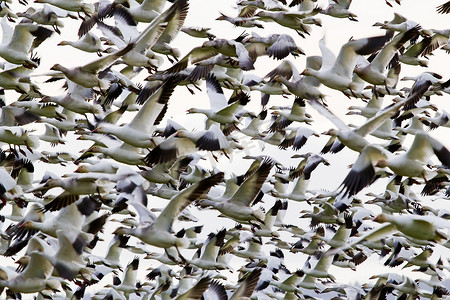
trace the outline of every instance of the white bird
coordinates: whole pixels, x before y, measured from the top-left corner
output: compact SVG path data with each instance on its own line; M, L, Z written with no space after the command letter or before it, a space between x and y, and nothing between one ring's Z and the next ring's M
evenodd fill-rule
M384 74L385 70L399 49L408 41L412 39L418 35L420 27L416 26L403 33L399 33L378 52L370 63L364 66L356 66L354 71L359 77L368 82L375 85L385 85L388 92L389 91L389 87L395 85L396 81L393 85L391 82L387 82L387 78Z
M387 32L386 35L360 39L356 40L351 40L342 46L338 56L335 60L334 55L324 44L323 38L319 44L322 54L322 66L318 71L311 68L307 68L300 74L314 76L323 84L333 89L341 91L357 89L353 82L353 71L359 55L367 55L375 52L381 49L392 36L392 32Z
M329 6L325 9L321 9L321 13L332 16L332 17L341 18L347 18L352 21L358 21L357 19L357 15L356 15L348 10L351 4L352 0L341 0L337 1L333 0L329 0Z
M155 146L155 144L152 138L153 134L154 124L157 119L164 110L178 82L176 76L168 78L149 98L145 100L144 105L139 110L132 120L124 126L119 126L107 123L100 123L93 132L112 134L124 142L134 147L151 148Z
M423 131L416 131L413 143L407 152L403 154L394 155L380 146L368 144L362 150L360 155L342 184L342 189L344 197L347 195L351 196L356 194L365 187L373 183L375 176L375 167L388 167L396 174L402 176L422 178L426 178L429 172L424 168L428 162L432 155L436 155L443 165L447 167L450 165L450 153L448 149L438 141Z
M131 43L122 49L114 52L108 55L102 57L83 66L72 68L67 68L59 64L56 64L50 68L53 70L60 71L66 78L75 83L87 88L99 87L100 89L104 89L109 87L109 82L103 80L98 77L98 73L112 64L119 58L128 52L135 46ZM54 76L58 74L53 73L52 75Z
M90 280L93 275L93 269L86 267L86 263L83 257L83 250L86 244L85 240L74 232L61 230L57 230L58 247L55 253L51 253L50 251L42 252L35 252L45 259L46 259L50 262L61 277L67 279L72 280L78 273L86 280Z
M257 56L267 55L274 58L278 60L282 59L291 54L294 56L298 56L300 54L304 54L303 50L297 46L294 40L290 35L284 34L272 34L266 37L262 37L255 33L252 33L252 36L244 40L246 48L252 58L256 60Z
M309 26L303 23L302 20L309 15L303 11L281 11L277 12L265 11L260 11L254 15L257 20L275 22L284 27L294 29L300 36L305 37L304 33L305 34L310 35L310 30ZM318 11L316 9L316 14Z
M187 262L204 270L216 270L231 269L231 267L224 263L220 262L218 258L220 250L224 243L225 233L226 235L226 229L223 229L215 234L213 233L209 234L207 240L203 243L203 247L198 249L202 256L195 259L187 259Z
M32 49L35 39L40 44L54 33L50 30L40 26L27 22L22 22L15 26L14 30L12 30L3 18L1 23L3 32L2 42L0 45L0 57L11 63L22 65L27 68L34 68L39 65L29 57L29 53Z
M57 34L61 34L59 27L64 27L64 23L58 19L57 13L48 5L44 4L43 9L36 11L34 8L30 7L23 13L18 13L17 16L20 17L24 17L39 24L44 25L51 25Z
M204 199L199 203L202 205L211 205L225 216L233 219L239 222L246 223L259 222L264 223L264 213L259 209L252 209L251 204L258 195L263 184L268 176L273 165L273 161L270 159L266 159L261 164L259 168L249 177L244 181L233 195L232 197L226 200L218 202Z
M102 22L98 22L99 29L108 37L112 40L117 47L122 48L131 40L134 45L130 52L125 54L122 58L128 65L152 68L158 67L161 62L159 58L150 50L155 44L161 36L167 41L175 37L184 22L189 6L186 0L182 0L175 3L170 7L151 21L147 27L143 31L139 33L133 28L135 32L128 35L128 37L123 37L122 34L127 35L126 30L118 31L117 28L107 25ZM144 4L144 11L137 10L141 13L145 11L145 6L154 6L155 3L150 3L150 1L146 0ZM130 33L130 24L123 24ZM162 5L161 1L158 1L158 5Z
M29 134L27 130L22 127L14 126L0 126L0 142L6 143L12 145L16 145L20 147L24 145L31 152L33 152L32 148L36 149L39 145L39 140L38 136Z
M223 180L223 173L217 173L187 188L173 197L158 217L148 211L149 210L140 203L136 202L131 203L139 213L140 221L140 225L135 228L129 228L121 227L115 230L115 234L129 234L137 237L147 244L159 247L166 248L174 246L177 247L185 247L189 246L189 240L184 237L178 237L172 233L172 225L176 217L190 204L194 201L206 195L211 187Z
M69 111L80 114L92 113L96 114L101 112L102 108L97 104L93 104L87 101L94 97L94 90L90 88L78 84L70 80L66 80L68 88L66 95L56 96L46 96L42 97L41 102L44 103L49 103L51 102L56 103L64 108ZM65 116L69 119L67 115Z
M95 10L93 4L87 3L85 3L81 0L75 0L71 1L67 0L37 0L34 2L39 3L46 3L50 4L67 11L76 12L78 13L83 12L87 15L91 15Z
M309 101L309 103L323 115L325 116L338 127L339 130L331 129L325 133L337 137L341 143L353 150L359 152L361 152L365 146L370 143L365 138L365 136L374 132L378 128L390 117L397 113L401 107L405 104L407 100L404 100L389 106L384 109L379 111L376 115L368 119L366 123L354 129L350 129L347 125L333 114L332 114L330 110L315 100ZM339 151L332 150L334 153Z
M164 72L177 73L187 68L189 62L193 64L211 58L215 57L220 54L231 57L237 57L239 61L239 67L244 70L250 70L254 69L253 62L248 51L241 42L235 40L242 40L241 36L234 40L220 39L216 39L204 42L202 46L193 48L192 50L171 67Z
M102 46L101 41L94 33L89 32L86 34L78 40L76 41L62 41L57 45L69 45L82 51L88 52L91 53L98 53L96 54L100 56L103 54L101 54L104 50Z
M312 99L310 98L319 99L324 99L325 95L318 89L320 82L315 77L311 76L301 76L292 62L288 60L284 60L277 68L270 72L267 76L271 77L271 81L272 80L283 83L291 93L300 98L305 99ZM306 67L314 69L319 70L321 66L321 58L317 56L309 56L307 58ZM292 77L291 81L288 80Z
M53 269L52 264L44 257L43 253L52 251L51 247L43 240L37 237L33 237L29 242L27 249L27 254L29 257L29 262L23 271L13 278L2 278L0 281L0 287L8 287L9 290L15 293L32 293L41 292L48 289L55 290L59 290L61 287L61 279L51 276Z

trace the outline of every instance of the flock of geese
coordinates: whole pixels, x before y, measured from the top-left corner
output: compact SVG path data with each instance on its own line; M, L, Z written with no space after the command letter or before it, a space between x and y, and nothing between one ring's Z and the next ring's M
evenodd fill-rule
M22 12L11 10L11 1L0 1L2 34L1 56L0 183L1 216L0 251L4 258L0 270L0 298L75 299L440 299L449 297L450 211L441 208L450 198L450 153L444 143L448 137L449 113L435 103L439 97L448 97L450 81L427 67L434 53L450 51L450 30L429 29L396 13L392 20L376 22L380 34L349 40L341 46L337 56L320 40L321 56L311 56L298 45L322 25L322 18L343 18L356 23L359 17L351 11L351 0L332 0L324 7L316 0L237 0L237 16L219 15L216 20L230 23L239 29L234 39L219 38L210 28L185 26L190 4L188 0L101 0L97 3L79 0L37 0L31 5L25 0L15 4ZM52 61L51 53L45 53L54 41L98 58L72 68L56 62L47 73L38 72L41 60ZM345 112L365 120L359 125L347 124L329 104L338 101L350 107ZM67 20L79 24L78 38L71 41L60 40ZM333 177L339 177L341 184L334 191L309 189L310 182L321 182L323 187ZM189 52L172 46L178 35L189 35L195 45ZM356 158L347 171L336 170L334 158L351 154ZM371 272L370 281L350 283L345 279L345 272ZM330 121L332 128L322 133L316 131L317 116ZM49 82L63 87L58 96L44 93L42 89ZM60 146L88 144L82 153L59 151ZM248 30L275 26L280 33L263 36ZM191 109L174 117L166 112L189 101ZM438 15L450 13L450 1L439 6L430 3ZM400 72L407 64L420 71L418 76L406 77ZM310 145L319 143L329 136L321 151L305 151ZM194 99L206 94L210 104L207 109ZM376 272L380 265L390 267L389 272ZM385 2L391 7L400 5L400 0ZM185 100L177 92L187 89ZM433 135L438 126L443 135ZM338 96L327 96L331 88Z

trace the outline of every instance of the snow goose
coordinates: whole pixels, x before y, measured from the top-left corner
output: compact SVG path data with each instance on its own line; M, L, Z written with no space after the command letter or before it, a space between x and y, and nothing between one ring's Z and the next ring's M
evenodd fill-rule
M237 94L237 100L225 107L219 110L215 110L212 108L208 109L200 108L192 108L187 111L187 113L200 113L204 114L207 118L206 123L207 125L216 122L222 124L237 124L239 121L238 117L243 108L250 100L250 96L245 93L241 92Z
M180 179L181 175L185 173L189 173L191 168L198 169L194 167L199 160L200 160L200 156L194 155L189 155L185 156L181 156L174 161L170 161L164 164L158 164L150 169L144 169L139 173L150 182L161 183L169 183L174 186L182 187L182 183L178 181L182 180L184 179ZM200 180L204 178L203 176L199 176ZM192 183L199 181L199 179L191 182Z
M44 8L37 11L33 8L29 7L26 12L17 14L18 17L24 17L39 24L44 25L51 25L57 34L61 34L59 28L64 26L63 22L58 19L58 15L53 11L49 5L44 4Z
M269 130L273 132L282 130L288 126L293 122L303 122L309 125L313 120L310 115L305 110L306 104L304 100L296 97L293 104L291 108L286 110L274 110L271 114L277 117L274 122L270 126ZM277 107L273 107L270 109L274 109Z
M86 101L94 97L94 93L93 89L84 87L84 86L75 83L70 80L67 80L68 89L67 91L67 95L62 96L44 96L39 102L46 103L53 102L63 107L67 110L83 115L87 113L92 113L96 114L101 112L102 108L98 105L89 103L90 102Z
M338 228L335 232L333 236L331 238L327 238L318 234L317 238L323 241L332 248L337 248L342 246L346 243L349 238L352 231L353 224L353 220L351 215L349 214L344 214L344 224L340 224ZM311 273L305 272L312 275L314 273ZM315 277L319 277L321 276L317 276Z
M359 77L368 82L375 85L385 85L388 92L389 91L388 86L391 86L393 84L388 83L384 71L399 49L408 41L414 38L418 35L420 27L416 26L403 33L398 34L378 52L372 61L368 65L364 66L356 66L354 71Z
M61 289L61 280L51 276L53 269L53 267L48 260L43 257L43 252L52 251L51 247L46 242L39 238L35 237L30 240L30 244L27 250L27 255L30 257L27 265L23 271L13 278L4 279L0 280L0 287L7 287L11 292L18 293L26 293L24 294L39 292L50 289L51 290L56 291Z
M128 65L153 68L158 67L160 63L160 59L156 57L150 50L162 36L162 41L169 41L175 37L184 22L189 6L186 0L182 0L175 3L165 11L152 20L148 26L140 33L138 34L136 29L136 33L129 34L129 38L133 41L134 46L129 53L125 54L122 58ZM117 28L107 25L100 21L98 24L100 30L113 41L120 48L124 47L129 41L120 36L119 37ZM146 5L152 5L149 1L145 0ZM125 30L122 30L125 32L119 32L126 35ZM123 24L127 27L131 27L127 24ZM162 24L167 22L169 24Z
M186 291L183 289L178 288L178 293L179 295L175 299L179 300L190 299L199 299L202 297L208 298L204 294L207 290L209 291L214 288L213 283L214 285L215 281L211 282L212 278L208 276L200 278L192 287L192 283L187 286L188 290ZM220 298L219 294L218 296L217 294L218 299Z
M18 107L26 108L27 110L36 115L50 118L55 119L64 119L65 117L64 115L60 113L59 109L60 107L56 104L46 104L38 102L31 100L22 100L20 101L16 101L10 104L11 106Z
M184 130L179 130L157 145L144 159L147 164L150 165L167 162L175 159L180 156L188 155L196 151L195 149L211 151L218 151L220 150L227 156L230 149L235 148L243 148L233 141L229 141L220 129L219 124L216 123L211 125L209 129L196 132L191 132Z
M253 209L251 206L253 202L260 192L260 190L271 170L274 162L270 159L265 159L257 170L241 184L237 191L233 195L232 197L226 200L219 202L208 200L201 200L199 204L202 205L209 205L215 208L225 216L242 223L251 223L253 222L264 223L264 215L261 209Z
M109 83L103 80L98 77L98 73L103 69L114 63L117 59L121 57L128 52L134 47L134 43L130 43L124 48L120 50L110 54L102 57L88 64L70 69L63 66L59 64L55 64L51 69L52 70L60 71L66 78L75 83L87 88L100 87L100 89L104 89L108 87Z
M44 124L45 126L45 133L39 136L40 140L41 140L48 142L53 147L59 144L65 144L66 140L61 136L61 132L54 126L50 124Z
M450 115L447 111L443 110L441 111L443 112L436 112L435 116L434 117L430 117L426 116L422 117L427 123L427 126L429 126L429 130L433 130L441 126L444 127L450 127Z
M154 1L150 0L138 1L132 0L128 2L129 8L123 6L115 7L112 13L114 15L121 13L119 9L124 9L132 16L133 20L137 22L150 23L155 19L160 16L164 8L166 1L162 0L158 0Z
M60 130L61 134L65 134L69 131L73 131L79 128L80 128L80 124L75 120L76 114L75 112L69 110L64 108L59 115L64 117L60 118L52 118L50 117L42 118L38 121L41 123L48 124L52 125Z
M314 256L310 256L306 263L306 267L301 269L306 275L302 279L298 285L309 289L313 282L315 282L317 278L328 278L334 281L335 277L327 271L331 265L333 260L332 256L323 255L323 253L319 253L317 258ZM314 264L314 267L311 266Z
M363 116L367 118L370 118L377 114L382 108L382 105L384 100L384 96L377 96L375 93L370 100L369 100L365 106L357 106L351 105L353 106L348 107L348 111L345 115L359 115Z
M210 33L209 31L211 28L196 27L188 26L183 26L180 30L185 33L193 37L200 38L207 38L210 40L211 40L217 37L215 35Z
M248 51L245 47L246 46L239 41L233 40L220 39L216 38L216 39L210 41L206 41L202 46L202 52L208 51L219 54L220 53L227 56L232 57L237 57L239 61L239 67L243 70L250 70L254 69L253 62Z
M10 105L6 106L0 107L0 125L5 126L15 126L19 125L19 126L28 124L40 120L39 116L32 113L25 108L18 107Z
M300 11L296 12L284 11L278 12L264 11L260 11L255 14L256 19L267 22L267 21L271 22L271 21L275 22L284 27L292 29L296 31L300 36L305 37L304 33L305 34L309 35L310 30L309 26L304 24L302 21L303 18L306 17L305 13Z
M23 66L17 66L0 72L0 85L3 89L10 90L14 90L19 93L32 97L40 98L42 95L39 88L30 78L32 70ZM39 60L32 57L31 60L37 63Z
M203 247L198 249L200 253L201 251L201 256L196 259L187 259L187 262L204 270L218 270L231 269L231 267L223 263L218 260L219 252L224 243L225 233L226 235L226 229L223 229L218 232L209 234L207 240L203 243Z
M113 162L102 160L97 162L88 164L83 164L78 166L78 168L73 172L76 173L88 173L93 172L100 173L115 174L118 170L120 168L120 164Z
M220 128L219 124L214 123L205 131L192 132L185 130L177 130L176 136L180 138L186 138L192 141L199 150L216 151L221 150L227 156L230 149L234 148L243 149L237 142L237 140L229 140L225 135Z
M85 280L88 281L93 277L93 270L87 266L82 254L86 243L82 237L76 235L73 232L61 230L57 230L58 247L54 254L50 251L42 252L35 252L44 259L48 260L53 266L59 275L63 278L71 280L78 274Z
M240 0L235 3L239 6L256 6L256 7L264 10L277 11L282 11L286 10L284 6L279 4L278 2L271 0L249 0L251 1L245 0Z
M390 229L398 230L406 236L416 240L423 241L428 241L439 242L447 239L447 237L444 233L440 232L438 228L440 227L442 228L441 218L437 217L432 218L431 216L428 217L412 215L399 215L379 214L373 220L380 223L389 223L386 227L382 227L384 231Z
M433 154L437 156L444 166L450 165L450 152L439 142L424 132L416 131L413 143L409 149L405 154L398 155L394 155L378 145L368 145L362 150L360 155L342 184L341 192L344 192L343 196L353 196L365 187L373 183L375 179L375 167L389 167L396 175L411 177L426 178L428 173L424 166Z
M284 215L287 209L288 205L287 201L282 202L279 198L275 203L267 212L264 220L264 224L259 225L260 228L255 227L253 230L255 235L262 237L278 237L280 236L279 232L274 230L275 224L280 227L282 224L282 222L276 220L282 219L281 215ZM280 217L277 216L280 214Z
M122 280L118 280L118 284L111 285L109 284L105 285L106 288L111 288L124 295L125 298L128 298L132 294L138 291L137 279L139 264L139 258L134 258L125 268Z
M427 45L424 51L423 50L422 56L425 56L430 54L435 50L440 47L441 47L442 50L448 51L450 44L449 45L450 30L448 29L428 29L427 32L423 31L422 34L428 37L431 37L431 40L428 46Z
M425 50L429 55L430 47L431 43L432 45L433 38L428 36L424 36L422 40L408 47L405 52L402 53L399 57L399 62L410 65L417 65L423 67L428 67L429 61L426 56L424 56ZM419 56L425 57L425 59L420 58Z
M93 53L97 53L98 56L102 56L101 52L105 51L104 50L102 46L101 41L94 33L88 32L88 33L76 41L62 41L57 45L69 45L75 48L85 52Z
M220 16L215 19L220 21L223 20L228 22L236 26L249 28L254 27L261 28L265 28L259 23L258 23L255 17L255 13L257 9L257 7L253 5L250 5L246 6L238 6L239 11L237 16L235 17L228 16L220 12Z
M182 8L176 10L174 14L170 15L166 18L167 24L165 30L155 43L151 48L155 52L165 55L172 64L173 60L169 57L172 56L176 61L180 55L180 51L178 49L170 47L169 43L175 39L182 27L187 16L188 10L188 2L186 2Z
M2 19L1 26L2 24L3 34L2 42L0 45L0 57L11 63L22 65L27 68L34 68L39 65L29 57L29 52L33 49L33 44L37 44L41 43L50 36L53 32L50 30L40 26L26 22L21 22L15 26L14 31Z
M280 280L270 280L270 285L272 285L276 287L282 291L289 293L302 293L298 286L298 285L302 278L305 274L300 270L297 270L292 274L288 277L282 281Z
M50 189L59 187L65 190L50 202L45 205L43 209L45 211L53 211L58 210L78 200L79 195L90 195L104 192L108 190L107 184L100 184L97 178L89 177L79 177L60 178L50 178L42 185L32 189L28 192L34 192L32 193L43 191L47 192Z
M120 235L127 234L137 237L147 244L163 248L174 247L185 247L189 246L189 242L188 238L175 236L172 232L172 225L176 217L191 203L205 196L211 187L223 180L223 173L217 173L185 189L174 196L158 217L148 211L148 209L138 202L131 202L138 212L141 219L139 227L133 228L129 228L121 227L116 229L115 233Z
M356 15L348 10L351 4L352 0L341 0L337 1L333 0L329 0L329 5L326 9L322 9L321 12L323 14L329 15L336 18L347 18L352 21L358 21L357 19L357 15Z
M330 166L329 162L322 157L316 154L309 152L308 153L302 154L296 154L291 157L292 158L303 158L295 169L291 169L289 173L289 178L294 178L300 175L304 175L305 180L309 180L311 176L311 174L321 163L326 166Z
M243 279L239 286L234 292L229 299L230 300L236 300L246 298L250 298L253 293L255 289L262 271L262 269L260 268L255 268L251 273L246 276L244 275L245 279Z
M284 60L282 64L274 70L267 75L270 76L274 76L271 80L283 83L291 93L300 98L305 99L324 99L325 95L317 88L321 84L315 77L309 76L300 76L297 70L291 61ZM307 57L307 68L313 68L317 70L320 68L320 64L317 64L317 59L321 57ZM292 74L292 80L288 81L290 76L285 76L282 74Z
M360 39L356 40L351 40L342 46L338 56L335 60L334 55L324 44L324 40L323 38L319 44L322 54L322 65L319 71L311 68L307 68L300 74L313 76L317 78L320 82L329 87L341 91L356 89L356 88L352 82L353 72L355 66L359 55L367 55L375 52L381 49L392 36L393 32L387 32L386 35Z
M28 134L28 131L21 127L15 126L2 126L0 129L0 141L11 145L15 145L19 146L19 150L21 145L25 145L30 152L33 152L32 148L37 148L39 144L39 140L38 136Z
M10 8L8 4L8 1L4 1L4 2L0 4L0 17L6 17L7 20L11 22L14 22L18 17Z
M95 11L93 4L89 3L85 3L81 0L35 0L36 3L50 4L67 11L72 12L77 12L79 15L82 11L85 15L90 15L94 13Z
M263 109L257 116L253 116L250 114L246 116L250 118L250 121L246 122L245 119L247 118L244 118L244 124L248 124L246 126L240 129L240 133L252 138L255 136L257 136L261 135L262 125L264 123L265 119L267 116L267 110Z
M160 114L163 113L174 90L178 82L177 76L171 76L148 98L133 119L125 126L119 126L107 123L100 123L93 132L112 134L124 142L135 147L149 148L155 146L152 136L153 131L152 129L157 118L161 118Z
M416 105L420 99L424 96L431 86L438 84L440 79L442 79L442 76L436 73L430 72L423 72L423 73L414 78L415 82L409 91L406 102L407 101L404 107L404 110L410 110L417 107ZM403 81L407 78L402 78Z
M267 55L276 59L280 60L291 54L294 56L298 56L300 54L304 54L304 51L298 47L292 37L286 34L272 34L266 37L262 37L256 34L257 33L252 33L252 36L244 40L245 45L250 55L255 60L258 56Z
M397 13L394 13L394 18L390 21L384 21L383 23L379 22L377 22L372 26L380 26L380 28L399 32L405 32L417 26L420 28L417 29L421 30L420 26L418 26L419 24L413 20L409 20L403 16Z
M35 229L26 230L22 225L27 221L42 222L44 219L44 214L42 211L42 206L34 202L29 208L27 212L23 218L19 222L14 225L10 226L6 231L6 232L11 238L19 240L27 240L37 233L37 230Z
M291 146L292 146L292 150L297 151L303 147L306 143L309 137L314 136L319 137L319 135L311 129L309 128L303 127L299 127L297 128L285 128L291 130L290 133L286 133L284 140L280 143L278 147L281 149L286 149Z
M56 238L57 236L56 232L61 229L67 231L76 232L82 236L87 241L93 240L94 236L81 230L88 216L92 214L100 206L96 202L88 197L86 197L74 204L70 204L60 209L58 214L52 218L44 221L37 221L26 218L20 223L19 227L31 232L30 233L38 231Z
M366 121L366 123L352 130L344 123L333 114L325 106L314 100L312 101L308 102L322 114L328 117L339 129L337 130L331 129L325 133L337 137L339 141L351 149L355 151L361 152L365 146L369 144L367 140L363 137L372 133L390 117L397 113L400 108L406 103L405 100L389 106L382 110L377 114Z
M216 39L204 42L201 46L194 48L176 63L171 67L164 71L170 73L177 73L187 68L189 63L194 64L217 56L221 54L230 57L237 57L239 61L239 67L243 70L250 70L254 69L253 62L247 50L242 42L246 34L242 34L233 40L221 39Z

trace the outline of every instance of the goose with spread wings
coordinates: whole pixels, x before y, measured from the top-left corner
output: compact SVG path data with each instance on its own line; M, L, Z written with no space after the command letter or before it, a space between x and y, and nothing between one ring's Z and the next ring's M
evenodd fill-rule
M382 49L386 42L392 38L393 33L388 31L385 35L359 39L355 40L351 40L342 46L337 59L334 55L324 44L324 39L321 40L319 44L322 54L322 66L318 71L308 67L300 74L314 76L323 84L333 89L341 91L350 90L357 90L357 86L353 83L353 72L357 62L358 57L361 55L367 55Z
M325 133L332 136L332 138L337 137L342 144L357 152L361 152L366 145L370 144L364 136L371 134L376 130L387 120L396 113L398 112L401 107L405 104L407 100L404 100L386 107L385 109L379 111L379 113L368 119L366 123L354 129L352 129L331 112L328 108L324 106L316 100L310 100L309 103L320 113L328 118L338 129L331 129ZM331 151L334 153L338 152L340 149Z
M364 147L349 173L346 177L341 185L341 192L343 192L343 196L353 196L363 189L363 188L372 184L375 179L375 167L387 167L393 171L397 175L409 177L424 178L426 181L429 171L425 168L428 163L431 156L435 155L447 169L450 165L450 152L443 144L423 131L416 131L414 140L411 146L407 152L403 154L395 155L378 145L369 144Z
M135 228L118 227L114 232L119 235L128 234L134 236L142 240L143 242L157 247L166 248L174 246L177 247L185 247L189 246L189 238L174 235L172 231L172 224L179 214L191 203L203 197L209 192L210 188L223 180L223 173L221 172L204 179L183 190L172 197L169 203L157 217L146 208L142 203L136 202L131 203L138 212L140 219L139 226Z
M219 202L205 199L199 202L202 205L208 205L213 207L219 211L225 216L242 223L250 223L255 222L264 223L264 212L259 209L253 209L251 206L257 196L260 192L262 186L266 180L274 163L273 163L272 159L265 159L254 173L243 182L235 193L228 199Z

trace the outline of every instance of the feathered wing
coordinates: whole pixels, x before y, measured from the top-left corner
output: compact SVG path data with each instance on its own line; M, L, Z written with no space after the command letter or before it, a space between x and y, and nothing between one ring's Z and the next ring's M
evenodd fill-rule
M405 106L406 100L404 100L397 103L393 104L382 110L377 114L371 118L367 120L367 122L361 126L356 129L355 130L355 134L356 133L364 137L365 136L373 132L378 128L389 118L397 113L404 104Z
M270 159L265 159L261 164L257 171L256 171L248 178L243 182L239 188L232 197L232 198L227 201L246 207L249 206L258 194L263 184L268 176L273 165L273 161Z
M131 43L122 49L108 55L102 57L92 62L81 67L81 70L94 74L98 73L98 71L99 71L106 68L119 58L127 53L134 47L134 43Z
M352 167L349 173L346 177L343 182L340 186L342 187L340 192L343 192L343 197L352 196L356 194L364 188L372 184L375 178L375 169L374 165L379 159L386 158L385 150L378 146L369 144L363 150Z
M211 187L217 184L224 179L224 173L220 172L202 180L185 189L181 192L172 198L169 203L160 214L153 224L153 226L162 230L170 231L174 220L177 218L178 214L182 212L188 205L194 201L203 197L208 193Z
M430 158L434 153L445 167L450 167L450 153L448 149L442 144L431 136L424 132L417 132L414 139L413 143L410 148L406 154L408 159L417 160L423 163L427 163Z
M145 132L150 133L150 128L154 125L155 121L168 102L178 82L177 76L171 76L148 98L135 116L126 126Z

